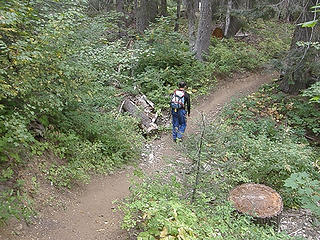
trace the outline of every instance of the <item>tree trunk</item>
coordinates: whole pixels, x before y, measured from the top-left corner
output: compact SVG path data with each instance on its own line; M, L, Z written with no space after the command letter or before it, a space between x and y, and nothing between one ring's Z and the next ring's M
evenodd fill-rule
M148 22L154 22L156 17L157 17L158 13L158 1L152 0L147 0L147 8L148 24L150 23Z
M124 13L124 0L117 0L116 3L116 8L118 12L120 12Z
M232 0L228 0L227 8L226 17L225 27L224 32L224 34L226 37L229 29L230 23L230 17L232 5Z
M318 24L312 28L304 28L298 25L296 26L292 40L290 50L287 58L284 63L284 73L283 78L280 84L280 88L285 92L292 94L297 94L302 90L307 88L313 83L320 80L320 61L319 50L312 46L310 42L320 42L320 24ZM311 12L310 7L315 6L318 0L310 0L305 8L305 11L301 15L298 21L300 23L304 22L311 21L319 17L319 13L315 13ZM305 42L304 46L298 46L296 42Z
M140 0L140 5L137 1L136 16L136 28L138 32L142 34L148 25L148 17L146 13L147 13L147 0Z
M161 0L160 5L160 15L163 16L168 16L167 7L167 0Z
M189 46L191 51L195 51L194 50L196 39L196 18L195 11L196 5L195 0L186 0L186 4L188 21L188 25L189 41Z
M149 23L155 19L157 15L158 11L158 5L157 1L151 0L140 0L140 5L138 1L135 2L136 8L136 28L139 33L143 33L145 29L149 26Z
M176 20L174 30L175 31L177 32L179 29L179 22L181 11L181 0L177 0L176 16Z
M231 16L230 19L230 24L228 28L227 34L225 34L225 37L229 38L234 37L241 28L243 26L243 22L238 18L234 16Z
M194 0L195 2L195 10L198 14L200 11L200 4L201 0Z
M232 16L232 9L230 6L230 23L226 31L226 27L228 26L225 26L225 29L224 33L225 37L230 38L230 37L234 37L239 30L240 30L243 25L243 23L238 17L234 16ZM234 2L230 4L233 4L234 9L239 9L240 5L239 6L240 2L238 1L234 1ZM230 2L230 0L228 1L228 5ZM229 9L229 5L228 6Z
M290 10L292 6L291 2L290 0L286 0L285 5L286 10L285 8L284 20L285 19L288 23L290 20Z
M195 46L196 58L202 61L203 59L203 54L208 53L209 48L210 44L210 40L212 31L212 5L211 0L201 0L201 4L200 17L198 27L197 37Z

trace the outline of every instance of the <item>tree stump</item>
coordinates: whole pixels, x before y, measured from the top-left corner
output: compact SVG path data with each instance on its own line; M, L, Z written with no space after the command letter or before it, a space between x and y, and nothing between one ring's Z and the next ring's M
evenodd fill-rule
M216 27L213 31L212 33L212 37L215 38L222 39L223 37L223 32L221 28L220 27Z
M247 183L238 186L231 191L229 198L239 212L250 215L256 218L259 223L269 223L273 217L277 217L277 223L279 223L279 216L283 209L283 204L281 196L277 192L271 188L267 186L260 184Z

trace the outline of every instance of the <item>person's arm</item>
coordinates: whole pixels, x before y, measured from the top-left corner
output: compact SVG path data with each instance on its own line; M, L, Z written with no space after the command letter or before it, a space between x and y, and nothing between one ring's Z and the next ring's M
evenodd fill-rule
M187 92L186 97L187 108L188 116L190 116L190 110L191 106L190 101L190 96Z

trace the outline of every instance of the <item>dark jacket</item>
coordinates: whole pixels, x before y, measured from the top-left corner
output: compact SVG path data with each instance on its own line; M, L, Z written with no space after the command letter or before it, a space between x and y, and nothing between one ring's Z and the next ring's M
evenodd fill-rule
M190 113L190 106L191 108L190 100L190 96L185 90L185 102L184 109L186 109L188 113L189 115Z
M182 109L186 110L189 115L190 113L190 106L191 108L190 99L190 95L184 90L183 90L184 92L184 103L185 103L183 108ZM182 89L176 89L181 91Z

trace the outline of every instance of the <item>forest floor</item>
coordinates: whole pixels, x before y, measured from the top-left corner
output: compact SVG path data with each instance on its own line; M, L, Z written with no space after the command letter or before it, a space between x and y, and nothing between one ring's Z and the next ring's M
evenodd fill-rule
M121 212L115 211L117 207L115 200L120 200L130 195L130 178L135 167L129 166L111 175L105 176L94 177L88 185L79 186L70 191L59 192L60 196L52 200L48 206L42 209L29 225L20 223L13 221L0 231L0 240L94 240L115 240L119 239L123 240L131 238L127 232L120 227L122 218ZM276 74L271 72L258 72L260 73L238 74L231 78L220 82L215 90L210 94L197 100L197 103L192 105L191 116L188 120L188 124L185 137L200 130L199 123L202 111L211 121L218 114L224 105L229 103L231 99L246 95L257 90L263 84L271 81L276 78ZM183 156L179 153L172 140L170 133L166 133L145 146L139 166L148 173L161 170L166 164L168 164L166 160L173 159L178 162ZM290 225L285 228L289 229Z

